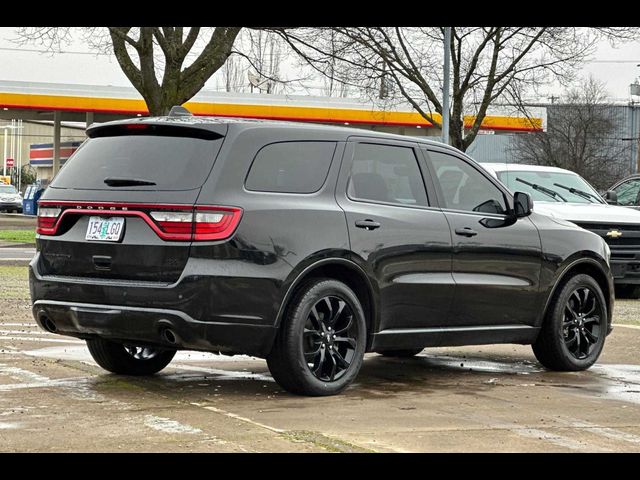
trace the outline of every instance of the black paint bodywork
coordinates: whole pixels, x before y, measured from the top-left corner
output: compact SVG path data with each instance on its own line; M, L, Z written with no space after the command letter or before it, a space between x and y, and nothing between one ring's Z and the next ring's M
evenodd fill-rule
M46 318L55 324L57 333L84 338L98 336L121 341L227 353L245 353L264 357L270 350L292 294L308 277L333 275L349 284L360 298L367 315L368 351L432 346L495 343L532 343L536 339L548 303L562 279L578 271L591 273L602 287L610 313L613 306L613 285L604 240L569 223L533 213L526 217L442 210L428 152L439 150L476 163L455 149L421 139L343 128L276 122L181 117L110 122L109 127L131 123L170 124L209 129L226 137L210 172L200 189L181 191L97 190L48 188L43 197L44 201L159 203L233 206L243 208L242 220L229 240L208 242L169 242L159 239L140 218L128 218L123 243L84 242L87 219L82 217L59 236L37 235L37 253L30 265L30 284L34 316L43 329ZM345 190L354 144L361 141L409 147L415 151L429 198L427 207L408 207L350 200ZM335 141L337 145L327 178L318 193L296 194L249 191L243 186L251 163L259 149L269 143L294 140ZM373 231L355 227L356 220L375 220L382 225ZM474 228L479 234L470 239L453 234L456 228ZM504 193L507 204L513 209L513 198L498 181L482 173ZM167 327L176 333L177 345L169 345L161 333ZM94 258L111 257L110 268L100 270Z

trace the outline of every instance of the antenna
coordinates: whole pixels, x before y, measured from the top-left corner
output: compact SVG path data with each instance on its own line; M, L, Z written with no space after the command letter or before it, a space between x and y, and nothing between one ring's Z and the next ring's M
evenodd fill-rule
M192 116L192 113L187 109L181 106L173 106L170 111L168 115L170 117L191 116Z

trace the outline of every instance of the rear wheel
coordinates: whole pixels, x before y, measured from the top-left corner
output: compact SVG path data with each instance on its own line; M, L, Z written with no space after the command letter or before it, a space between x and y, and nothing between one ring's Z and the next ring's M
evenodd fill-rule
M562 371L575 371L587 369L597 360L604 346L608 322L608 314L605 298L597 282L589 275L579 274L570 279L556 292L547 312L541 331L532 348L536 357L547 369Z
M165 368L172 360L177 350L126 344L120 343L98 338L99 339L91 339L86 341L89 350L96 363L106 370L117 374L142 376L155 374Z
M379 354L386 357L407 358L412 357L420 353L424 349L419 349L415 349L395 350L380 351Z
M268 366L274 378L285 390L296 394L316 396L331 395L339 393L351 383L358 373L363 360L366 338L366 327L363 309L357 297L351 289L341 282L330 279L314 279L302 287L289 304L286 315L271 352L267 357Z

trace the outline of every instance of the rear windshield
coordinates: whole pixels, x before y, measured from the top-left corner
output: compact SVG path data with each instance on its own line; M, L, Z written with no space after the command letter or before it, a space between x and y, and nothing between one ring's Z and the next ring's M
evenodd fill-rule
M208 139L177 136L160 136L135 134L90 138L69 158L51 184L53 188L108 190L188 190L201 187L208 176L224 138ZM121 184L117 186L108 186L104 179L142 180L144 185Z

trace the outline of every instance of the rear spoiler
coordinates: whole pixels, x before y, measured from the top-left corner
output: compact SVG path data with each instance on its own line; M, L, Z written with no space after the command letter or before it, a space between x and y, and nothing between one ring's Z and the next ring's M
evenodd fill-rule
M226 135L227 125L186 125L156 122L132 121L130 122L125 122L98 124L94 124L87 129L87 137L92 138L121 136L142 135L181 137L186 137L210 140L216 140L222 138Z

